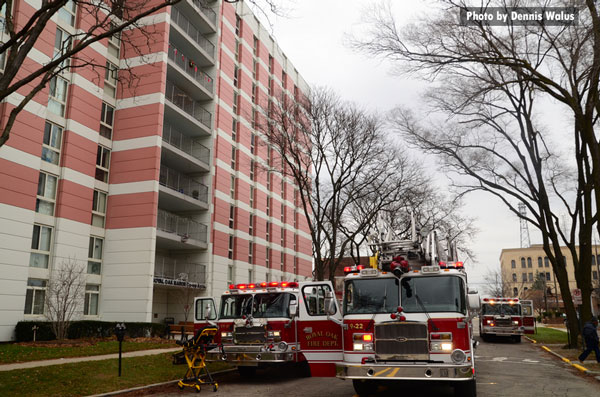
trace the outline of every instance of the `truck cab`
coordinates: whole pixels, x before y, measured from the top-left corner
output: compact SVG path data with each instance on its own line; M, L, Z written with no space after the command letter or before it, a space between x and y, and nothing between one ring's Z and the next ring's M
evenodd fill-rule
M283 281L230 285L228 290L221 296L218 319L215 319L219 329L218 341L222 345L207 354L207 361L224 361L236 366L242 375L252 375L257 368L296 363L299 371L311 376L335 376L335 364L342 360L342 334L341 325L342 315L335 301L330 313L325 313L325 297L333 295L333 287L330 281L300 282L287 282ZM204 320L200 316L199 325Z
M489 341L491 336L507 337L518 343L521 342L521 337L524 332L522 305L518 298L514 298L493 297L491 298L484 298L482 301L479 318L480 336L485 341Z

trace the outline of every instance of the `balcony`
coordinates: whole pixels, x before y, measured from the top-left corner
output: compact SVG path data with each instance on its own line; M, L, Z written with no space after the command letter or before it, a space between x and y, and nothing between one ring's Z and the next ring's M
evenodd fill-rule
M188 95L185 91L178 87L172 82L167 79L165 96L167 100L166 104L171 106L166 106L165 111L166 117L177 120L179 124L186 126L192 131L197 130L199 126L203 132L210 135L211 131L212 118L212 114L208 111L197 101ZM181 118L176 116L184 116L185 122Z
M208 18L208 20L213 23L212 24L216 26L217 16L216 12L212 9L211 8L207 8L205 4L204 5L205 1L199 0L192 0L191 3L193 4L194 8L198 10L203 15Z
M173 211L196 211L208 209L208 187L197 180L161 164L159 179L160 186L159 191L159 204L161 208Z
M184 260L157 255L155 258L154 279L154 284L170 286L204 289L206 288L206 266L202 264L194 263Z
M169 79L178 85L188 87L191 89L195 88L194 94L197 99L204 100L211 100L214 96L214 80L207 73L203 72L194 60L182 54L181 50L174 46L171 42L168 49L168 71Z
M161 162L177 169L182 170L186 173L201 173L209 171L210 159L210 150L199 142L201 139L187 136L166 122L163 129L162 139L163 143L162 148L162 158Z
M170 30L170 35L179 46L183 46L182 50L187 54L195 53L199 55L198 61L200 66L205 66L214 65L215 61L215 46L203 35L212 32L208 31L203 32L186 17L183 12L174 7L172 7L171 17L172 27L176 28Z
M206 225L195 221L189 218L179 216L164 210L158 208L157 221L157 248L169 250L194 250L205 249L208 247L207 240L208 229Z

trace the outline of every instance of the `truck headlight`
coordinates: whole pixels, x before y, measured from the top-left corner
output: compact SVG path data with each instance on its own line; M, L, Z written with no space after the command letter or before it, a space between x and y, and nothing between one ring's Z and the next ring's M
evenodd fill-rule
M466 361L466 356L465 352L460 349L456 349L451 353L451 357L452 361L456 364L460 364Z
M452 343L442 343L441 346L441 350L444 351L451 351L453 346L452 347Z

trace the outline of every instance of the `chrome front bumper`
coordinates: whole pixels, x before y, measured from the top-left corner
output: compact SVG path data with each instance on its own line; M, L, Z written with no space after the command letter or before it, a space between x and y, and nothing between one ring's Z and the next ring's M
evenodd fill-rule
M420 363L410 364L385 363L369 364L360 365L360 364L341 363L336 365L336 377L344 379L357 379L384 380L427 380L450 381L465 381L473 379L473 371L470 363L465 363L461 365L449 364L424 364Z
M208 362L213 362L220 361L230 363L231 365L256 366L262 363L279 363L294 362L296 353L292 351L267 351L261 346L252 347L242 346L224 346L224 352L217 348L207 352L205 360Z
M482 330L483 334L496 335L523 335L524 333L524 328L522 327L494 327L484 326Z

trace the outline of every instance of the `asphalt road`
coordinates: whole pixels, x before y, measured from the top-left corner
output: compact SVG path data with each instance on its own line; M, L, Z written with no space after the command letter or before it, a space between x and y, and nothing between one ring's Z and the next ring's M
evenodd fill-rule
M530 396L534 397L561 396L570 396L583 397L600 395L600 381L581 375L578 371L527 341L519 343L499 339L491 342L481 342L476 351L477 389L479 397L499 397ZM260 371L251 379L243 379L235 372L219 377L219 390L214 394L210 388L203 388L201 394L208 396L244 396L306 397L313 396L336 397L347 397L356 395L351 382L332 378L305 378L297 377L290 368ZM427 396L454 396L452 387L427 383L416 384L393 384L388 387L380 389L373 395L379 397L404 395ZM196 392L190 388L180 392L175 384L142 394L165 397L171 397L187 395Z

